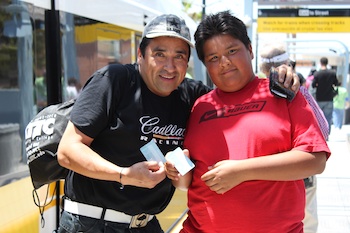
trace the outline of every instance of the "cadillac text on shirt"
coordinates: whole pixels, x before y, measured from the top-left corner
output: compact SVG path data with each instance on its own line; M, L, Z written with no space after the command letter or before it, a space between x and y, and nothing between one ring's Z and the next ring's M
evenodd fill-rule
M173 124L165 125L159 125L160 120L158 117L144 116L140 118L142 136L141 136L140 140L147 141L149 141L149 137L153 138L156 140L157 144L163 144L181 146L183 145L183 141L185 129Z

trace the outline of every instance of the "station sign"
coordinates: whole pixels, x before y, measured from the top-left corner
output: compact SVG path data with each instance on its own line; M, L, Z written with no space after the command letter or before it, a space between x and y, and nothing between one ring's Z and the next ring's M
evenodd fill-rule
M267 5L271 6L282 5L287 6L298 5L296 6L305 5L340 5L349 4L350 2L349 0L256 0L258 1L258 5Z
M350 32L350 9L299 9L259 9L257 22L258 24L258 33L346 33Z

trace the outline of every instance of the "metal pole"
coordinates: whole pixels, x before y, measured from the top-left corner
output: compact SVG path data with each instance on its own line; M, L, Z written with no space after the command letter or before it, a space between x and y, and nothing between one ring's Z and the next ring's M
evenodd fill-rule
M49 105L58 103L62 102L62 83L61 79L62 75L61 52L61 44L60 25L59 12L55 8L55 0L51 0L51 9L45 11L45 38L46 60L46 74L47 96L47 104ZM55 185L56 185L56 194L56 229L59 225L60 213L60 183L58 180Z
M62 75L61 54L61 42L60 27L59 12L55 8L55 0L51 0L51 10L45 10L45 34L46 56L46 67L47 97L47 101L48 105L54 104L62 102L62 88L61 79Z
M206 1L204 0L202 0L202 21L204 19L206 12Z
M207 72L207 70L205 67L205 71L206 83L207 86L213 87L213 83L209 76ZM204 0L202 0L202 21L205 18L206 14L206 1Z

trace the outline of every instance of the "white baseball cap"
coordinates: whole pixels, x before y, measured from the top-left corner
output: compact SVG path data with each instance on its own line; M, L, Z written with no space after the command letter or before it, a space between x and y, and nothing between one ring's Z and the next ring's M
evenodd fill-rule
M158 37L165 36L175 37L183 40L187 43L192 47L194 47L194 46L191 41L190 31L185 22L186 21L176 15L170 14L165 14L158 16L153 19L145 26L144 31L142 37L150 38L154 38Z

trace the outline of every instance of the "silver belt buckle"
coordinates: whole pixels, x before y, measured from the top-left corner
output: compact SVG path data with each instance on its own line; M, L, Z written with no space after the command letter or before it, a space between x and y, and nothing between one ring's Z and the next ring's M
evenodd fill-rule
M138 228L145 227L147 225L149 217L149 214L148 214L142 213L144 214L139 214L132 217L131 220L129 227L130 228Z

